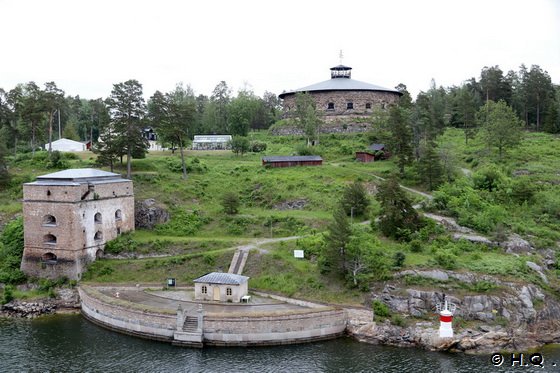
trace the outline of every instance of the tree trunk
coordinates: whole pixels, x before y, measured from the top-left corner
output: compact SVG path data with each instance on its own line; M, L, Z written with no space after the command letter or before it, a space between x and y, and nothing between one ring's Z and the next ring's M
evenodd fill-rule
M49 157L52 153L52 131L53 113L51 112L49 112L49 145L48 149Z
M179 143L180 151L182 167L182 177L183 179L187 179L187 174L185 158L184 155L183 142L180 138Z
M129 148L127 151L127 179L131 180L131 167L132 151L130 146L129 144Z
M32 123L32 137L31 141L32 153L33 158L35 154L35 129L36 125Z

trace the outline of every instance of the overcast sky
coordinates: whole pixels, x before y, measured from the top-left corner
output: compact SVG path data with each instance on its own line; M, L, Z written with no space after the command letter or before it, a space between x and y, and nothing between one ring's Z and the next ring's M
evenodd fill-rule
M277 93L313 84L330 78L329 68L340 63L338 51L343 50L343 64L351 66L354 79L390 88L405 83L413 95L429 88L431 78L443 86L459 85L471 77L478 77L483 66L499 65L503 71L518 70L521 63L539 65L551 75L553 83L560 84L560 0L501 1L495 0L442 1L422 0L377 1L287 0L280 1L252 0L145 1L141 0L0 0L0 23L2 30L0 49L0 88L11 89L18 83L33 81L41 85L52 80L68 94L87 98L108 97L114 83L136 78L143 86L146 99L157 90L168 92L179 82L189 83L196 93L210 95L214 87L223 79L235 92L246 85L260 96L266 91Z

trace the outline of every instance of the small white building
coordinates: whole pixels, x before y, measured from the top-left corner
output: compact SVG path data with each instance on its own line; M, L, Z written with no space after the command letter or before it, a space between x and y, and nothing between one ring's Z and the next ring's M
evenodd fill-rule
M225 150L230 149L230 142L232 139L232 135L195 135L192 142L192 150Z
M60 139L55 141L52 141L51 146L53 151L70 152L80 151L84 151L88 150L87 142L81 142L63 138ZM49 142L44 145L45 150L49 150Z
M213 272L205 275L194 280L195 286L195 300L211 301L230 302L239 303L242 297L247 296L248 292L248 281L249 277L237 274L217 272Z

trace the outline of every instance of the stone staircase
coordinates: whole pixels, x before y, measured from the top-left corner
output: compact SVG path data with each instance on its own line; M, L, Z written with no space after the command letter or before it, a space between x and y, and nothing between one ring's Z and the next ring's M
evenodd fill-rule
M172 344L193 347L203 347L203 335L202 324L199 326L199 316L202 323L202 317L199 315L187 314L180 307L178 311L177 330L174 332Z
M198 330L198 321L196 316L186 316L185 319L182 330L184 331L182 332L192 333L196 333Z
M228 273L238 274L241 275L248 257L248 251L244 250L236 250L236 251L233 257L229 268Z

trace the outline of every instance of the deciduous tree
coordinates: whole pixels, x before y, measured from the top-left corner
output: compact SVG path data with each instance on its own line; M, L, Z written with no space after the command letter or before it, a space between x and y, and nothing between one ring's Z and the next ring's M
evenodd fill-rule
M482 129L482 137L488 146L497 148L500 160L507 149L517 146L521 140L522 134L521 130L522 126L521 121L510 107L503 101L496 102L492 101L488 101L479 111L477 115L477 119Z

